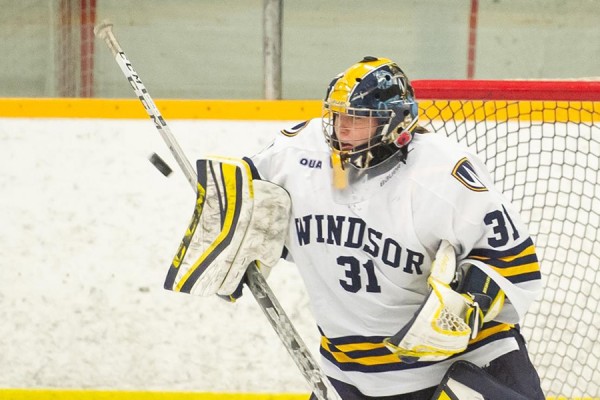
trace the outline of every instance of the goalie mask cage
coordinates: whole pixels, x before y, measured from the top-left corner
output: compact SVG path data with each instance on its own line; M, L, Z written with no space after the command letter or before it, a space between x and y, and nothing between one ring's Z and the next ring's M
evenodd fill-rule
M569 81L413 81L416 96L420 101L420 124L433 131L442 132L468 146L483 158L498 187L520 210L536 245L543 279L543 291L524 319L522 326L532 361L538 370L546 396L555 399L600 397L600 232L600 82Z

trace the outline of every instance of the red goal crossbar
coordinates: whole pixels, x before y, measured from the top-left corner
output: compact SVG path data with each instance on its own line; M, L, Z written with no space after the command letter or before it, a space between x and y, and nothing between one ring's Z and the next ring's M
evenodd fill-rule
M511 80L414 80L412 82L417 99L443 100L527 100L562 101L600 101L600 81L533 81L525 80L521 81Z

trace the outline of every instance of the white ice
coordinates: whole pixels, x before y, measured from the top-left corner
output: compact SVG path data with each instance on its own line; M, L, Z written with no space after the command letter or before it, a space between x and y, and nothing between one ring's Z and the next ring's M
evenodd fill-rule
M307 385L249 292L234 305L214 297L199 297L166 291L162 287L167 269L189 222L195 196L150 120L0 119L0 387L53 388L266 392L309 392ZM267 145L279 129L291 125L284 122L169 121L170 127L191 161L206 155L244 156L252 154ZM275 268L268 282L312 352L317 353L319 339L299 276L293 264L283 263ZM168 179L161 175L146 158L156 150L175 171Z

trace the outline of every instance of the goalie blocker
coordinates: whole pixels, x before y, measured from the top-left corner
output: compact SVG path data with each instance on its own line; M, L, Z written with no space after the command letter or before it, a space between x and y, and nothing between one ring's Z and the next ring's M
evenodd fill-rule
M165 289L204 296L216 294L234 301L241 290L241 283L247 268L252 262L256 262L261 272L266 276L281 256L288 226L291 203L288 193L282 188L272 183L253 179L249 165L242 159L215 158L197 160L198 182L196 203L190 223L169 269L164 285Z

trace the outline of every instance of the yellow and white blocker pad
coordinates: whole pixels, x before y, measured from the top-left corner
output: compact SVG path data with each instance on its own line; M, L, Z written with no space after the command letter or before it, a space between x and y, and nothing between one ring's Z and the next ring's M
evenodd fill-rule
M255 261L259 262L261 272L266 275L281 256L288 227L291 201L288 193L279 186L269 182L252 179L250 167L246 161L239 159L214 158L197 160L198 181L197 198L192 219L169 269L164 285L165 289L205 296L216 294L228 296L235 291L242 279L249 264Z
M431 290L424 302L409 322L393 337L384 339L386 347L404 362L425 361L440 361L465 350L472 335L472 330L465 320L467 313L474 305L469 303L469 299L453 290L450 286L456 271L456 258L454 249L449 242L443 240L433 262L428 282Z

